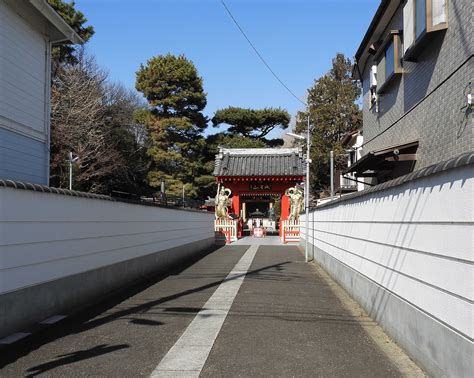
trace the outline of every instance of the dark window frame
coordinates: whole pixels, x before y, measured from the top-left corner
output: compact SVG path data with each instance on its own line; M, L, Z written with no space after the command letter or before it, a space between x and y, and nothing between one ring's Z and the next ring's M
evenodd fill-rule
M406 61L415 61L420 52L421 52L428 41L428 37L432 35L431 33L448 29L449 11L449 0L445 0L445 21L436 25L433 25L433 1L438 1L436 0L413 0L413 31L412 29L413 37L413 41L404 53L403 59ZM424 19L425 27L418 36L416 30L417 25L416 21L417 17L416 13L418 1L425 2L425 15Z
M394 77L403 73L403 69L401 56L402 52L402 32L399 30L391 30L386 36L383 41L380 47L374 57L374 59L377 64L377 88L376 93L380 94L384 93L387 87ZM387 66L386 55L387 51L393 43L393 70L388 75L386 70ZM379 65L385 58L384 77L382 82L381 78L382 79L379 75L380 72Z

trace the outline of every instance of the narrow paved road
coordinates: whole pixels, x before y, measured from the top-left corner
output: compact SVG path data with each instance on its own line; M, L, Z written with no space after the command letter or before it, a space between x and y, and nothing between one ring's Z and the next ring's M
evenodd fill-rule
M304 263L301 251L296 246L255 246L235 245L221 248L187 267L166 277L159 277L129 289L2 352L0 359L0 377L35 376L65 377L80 376L132 377L137 376L244 376L421 376L422 372L316 265Z

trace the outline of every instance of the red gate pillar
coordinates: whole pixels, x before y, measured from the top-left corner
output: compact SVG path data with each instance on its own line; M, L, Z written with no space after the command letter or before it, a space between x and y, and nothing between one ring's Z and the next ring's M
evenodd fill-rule
M233 196L232 197L232 206L233 212L237 217L238 221L237 232L238 233L237 237L240 238L242 237L242 231L243 225L241 221L240 212L240 196L238 192L234 192Z
M279 233L281 237L282 235L282 221L288 219L290 211L290 201L289 197L283 194L281 198L281 209L280 224Z

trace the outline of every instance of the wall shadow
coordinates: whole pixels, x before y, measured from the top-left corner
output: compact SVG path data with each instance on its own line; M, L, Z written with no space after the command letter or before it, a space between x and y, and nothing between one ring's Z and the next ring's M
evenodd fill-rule
M429 38L424 50L420 52L416 59L416 62L404 62L403 84L404 88L403 96L404 114L408 111L416 104L420 101L427 95L438 60L444 40L446 35L446 31L438 31L425 36L425 38ZM440 83L435 83L433 84L437 85Z

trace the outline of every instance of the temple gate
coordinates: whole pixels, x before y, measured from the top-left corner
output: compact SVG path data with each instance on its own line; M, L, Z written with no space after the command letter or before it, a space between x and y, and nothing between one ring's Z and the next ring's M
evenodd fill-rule
M295 204L295 197L300 196L302 201L303 192L302 188L305 166L302 150L298 148L260 148L238 149L220 148L219 153L216 157L214 174L218 185L218 193L216 197L216 231L222 230L228 237L229 242L235 240L246 234L251 234L253 229L258 227L269 233L278 233L285 242L285 236L282 229L284 225L289 224L293 225L293 230L298 230L299 239L299 217L290 216L291 203ZM230 231L233 226L236 232Z

